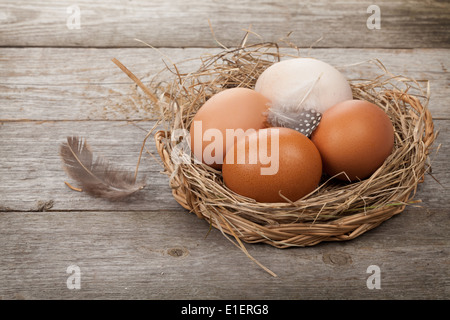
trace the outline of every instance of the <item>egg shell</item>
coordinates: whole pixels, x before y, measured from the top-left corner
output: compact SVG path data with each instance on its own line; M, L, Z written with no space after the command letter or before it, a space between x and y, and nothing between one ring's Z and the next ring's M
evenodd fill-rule
M314 144L304 135L292 129L286 128L265 128L238 140L231 149L227 152L222 169L224 183L228 188L241 195L254 199L259 202L271 203L287 201L279 193L291 201L296 201L315 190L318 186L322 173L322 166L320 154ZM270 162L266 161L260 156L261 150L270 156ZM270 173L262 174L262 168L273 168ZM255 148L252 149L251 145L257 145L258 156L255 155ZM257 161L251 162L250 157L257 157ZM240 153L239 150L246 150Z
M269 100L261 94L251 89L238 87L234 88L226 89L214 95L203 104L194 117L190 130L190 144L196 158L216 169L221 169L222 165L222 161L227 149L233 145L235 139L231 140L226 138L226 129L234 129L232 130L242 129L244 132L251 128L255 130L266 127L266 114L268 107ZM220 131L222 142L214 145L221 145L222 149L210 147L214 149L210 154L208 150L208 154L214 155L214 159L209 159L205 154L205 150L211 143L215 143L214 139L211 141L203 141L204 133L209 129L216 129ZM196 132L195 121L201 122L201 132ZM196 145L201 145L201 149L196 147Z
M259 92L268 98L271 102L271 107L281 112L309 110L313 110L322 113L329 108L338 103L353 98L351 88L347 80L341 72L326 62L312 58L293 58L275 63L269 67L259 76L255 85L255 91Z
M367 178L378 169L392 152L394 144L394 131L392 123L386 113L376 105L367 101L359 100L349 100L340 103L327 110L322 116L321 122L312 134L311 139L321 154L324 170L329 175L345 181L354 181Z

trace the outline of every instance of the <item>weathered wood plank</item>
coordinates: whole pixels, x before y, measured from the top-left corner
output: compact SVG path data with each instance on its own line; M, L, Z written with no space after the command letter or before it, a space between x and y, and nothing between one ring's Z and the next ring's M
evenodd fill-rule
M50 0L40 2L5 0L0 5L0 37L2 46L61 46L108 47L141 46L133 39L138 38L158 47L190 47L194 46L209 47L216 45L208 23L209 19L219 41L227 46L239 44L243 36L243 30L252 26L252 30L268 41L276 41L293 31L291 38L301 46L308 47L313 44L318 47L374 47L391 48L450 47L449 29L450 7L448 1L377 1L381 16L380 29L369 30L366 22L373 13L369 8L373 1L363 1L349 0L336 2L331 0L305 3L291 0L282 3L269 1L233 1L223 2L196 0L187 2L182 0L160 1L93 1L82 0L65 2ZM72 18L75 11L67 8L74 5L78 6L80 15L79 28L72 28L78 23Z
M258 267L216 230L212 230L207 236L209 225L194 216L162 210L158 212L61 212L27 213L18 212L0 213L1 227L0 298L5 299L236 299L418 299L449 299L448 259L449 249L449 226L447 222L448 211L435 210L427 211L411 208L352 241L339 243L325 243L312 247L281 250L265 245L247 245L248 252L279 276L275 279ZM66 269L74 264L81 270L80 289L68 290ZM368 289L366 282L370 274L366 271L371 264L379 267L381 289Z
M165 68L163 60L170 64L172 60L184 72L196 70L199 60L184 61L198 58L203 55L219 53L221 49L196 48L192 49L162 49L158 51L147 48L115 49L22 48L20 48L0 48L0 120L7 120L129 120L149 119L150 115L147 107L149 102L140 90L136 89L131 80L110 61L113 57L117 58L147 84L154 75ZM349 79L368 78L377 76L380 70L367 63L356 66L351 65L377 58L394 74L407 76L418 80L425 79L430 81L431 90L430 109L434 117L440 119L450 119L448 87L450 86L450 77L447 71L450 67L450 53L448 49L423 49L403 50L369 49L307 49L299 51L301 55L316 57L340 68ZM167 72L161 79L168 78Z
M180 206L172 199L167 176L160 173L162 169L152 138L146 145L155 158L145 153L140 165L139 177L146 177L147 187L139 193L139 197L128 203L115 203L93 198L87 195L69 189L63 182L67 181L75 186L75 182L70 179L62 169L62 163L58 154L59 145L70 135L79 135L87 138L95 153L109 159L112 163L134 172L145 135L153 126L153 122L97 121L50 121L46 122L5 122L0 125L0 210L5 211L26 211L53 210L57 211L92 210L106 211L117 210L182 210ZM448 195L445 191L449 186L450 177L448 160L450 156L450 148L446 141L450 141L449 120L437 120L435 124L440 133L433 150L431 160L433 176L439 183L428 175L425 182L419 186L417 198L423 200L425 207L448 209ZM439 144L443 144L436 155L435 151Z

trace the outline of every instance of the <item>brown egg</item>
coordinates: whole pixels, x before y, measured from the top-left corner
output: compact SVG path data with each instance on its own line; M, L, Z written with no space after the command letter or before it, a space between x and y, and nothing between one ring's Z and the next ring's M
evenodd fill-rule
M232 146L235 140L248 130L252 129L256 130L265 127L266 116L269 100L259 93L253 90L246 88L231 88L214 95L199 109L194 118L190 129L191 149L197 159L207 164L216 169L220 169L227 149Z
M317 188L322 174L322 166L320 154L314 144L304 135L293 129L277 127L261 129L252 134L238 140L228 151L224 160L222 171L224 182L228 188L241 195L254 199L259 202L266 202L270 203L287 201L280 194L292 201L298 200Z
M312 134L311 139L321 154L324 170L329 176L340 174L336 177L341 180L353 181L367 178L380 167L392 152L394 143L394 133L393 126L388 116L381 108L367 101L357 100L349 100L337 104L323 113L319 126ZM340 173L344 171L346 175Z

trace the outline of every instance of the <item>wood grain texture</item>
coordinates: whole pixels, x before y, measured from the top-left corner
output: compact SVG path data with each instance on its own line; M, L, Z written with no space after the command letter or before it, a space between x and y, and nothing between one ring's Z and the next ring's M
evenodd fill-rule
M372 30L367 29L367 19L372 15L366 11L374 2L369 0L359 1L354 0L336 1L301 2L293 0L279 2L252 0L223 2L219 1L194 0L189 2L181 0L163 1L94 1L83 0L64 2L53 0L40 1L38 6L34 1L25 1L3 0L0 5L0 37L2 46L137 47L142 45L133 39L141 39L157 47L215 47L217 44L210 31L209 20L219 41L228 46L238 45L243 36L243 30L250 27L266 41L277 41L292 32L291 39L301 46L332 47L387 48L450 47L449 23L450 19L450 4L446 1L393 1L385 0L376 2L381 12L381 28ZM70 29L66 26L71 14L66 11L70 5L77 5L80 10L80 29Z
M91 146L95 157L102 156L114 166L122 168L133 173L137 165L140 150L147 132L155 124L151 122L137 123L131 123L115 121L111 122L72 121L68 122L31 122L3 123L0 127L1 140L0 145L1 150L0 207L1 211L39 211L52 209L61 211L82 210L163 210L178 209L179 205L173 200L166 176L160 173L163 169L159 162L145 152L139 166L138 179L145 179L147 186L127 202L111 202L101 199L95 199L85 194L72 190L64 184L65 180L74 187L80 187L64 171L59 152L59 145L66 141L66 137L74 135L84 137ZM156 157L158 156L151 138L146 148Z
M199 64L199 57L208 54L217 54L221 49L196 48L182 49L173 49L165 48L157 51L150 48L115 49L22 48L0 48L0 89L0 120L11 120L141 120L151 118L148 107L150 102L145 96L123 72L111 62L111 58L117 58L146 84L168 64L176 63L181 72L195 71ZM305 49L300 51L301 56L309 56L321 59L339 68L349 79L372 78L380 74L380 69L368 63L350 66L373 59L379 59L391 73L421 80L426 79L430 81L431 97L429 107L435 119L450 119L450 99L447 91L450 84L450 76L447 70L450 68L450 49L406 49L398 50L376 49ZM174 75L165 72L156 79L166 80ZM292 50L284 49L285 53L297 53Z
M195 216L163 210L158 212L106 211L24 213L10 212L0 213L2 224L1 234L0 295L3 299L178 299L358 299L441 299L448 296L448 240L449 230L446 214L439 210L424 211L412 208L351 242L325 243L312 247L283 250L263 245L247 245L249 252L264 265L277 273L278 277L274 278L258 267L216 230L208 232L209 226ZM65 270L72 265L79 266L81 273L80 290L68 290L66 283L69 276ZM371 265L378 265L381 271L381 289L368 289L366 282L369 275L366 269Z

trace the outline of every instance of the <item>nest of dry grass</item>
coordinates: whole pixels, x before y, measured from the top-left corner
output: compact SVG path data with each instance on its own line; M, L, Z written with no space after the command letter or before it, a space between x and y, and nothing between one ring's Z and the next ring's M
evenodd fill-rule
M300 54L282 53L277 43L260 43L246 46L245 41L238 47L224 50L218 54L199 57L199 69L182 74L175 63L167 69L172 73L172 81L159 82L148 90L154 109L159 112L159 123L165 129L157 131L154 135L156 146L168 176L173 195L177 202L220 231L248 254L243 243L264 243L280 248L315 245L323 241L340 241L353 239L403 211L407 205L417 202L414 198L418 184L422 182L429 167L428 162L431 147L436 136L431 115L428 109L429 91L428 83L390 74L378 60L367 62L378 67L379 74L372 79L350 80L354 98L366 100L376 104L385 111L392 121L395 131L395 142L394 151L380 168L368 179L351 183L338 182L333 179L324 179L315 191L295 202L277 203L260 203L234 193L225 186L220 172L207 166L189 161L179 162L172 159L181 141L172 135L178 129L189 129L194 115L209 97L227 88L236 87L253 88L258 76L273 63ZM364 74L364 64L357 66Z

